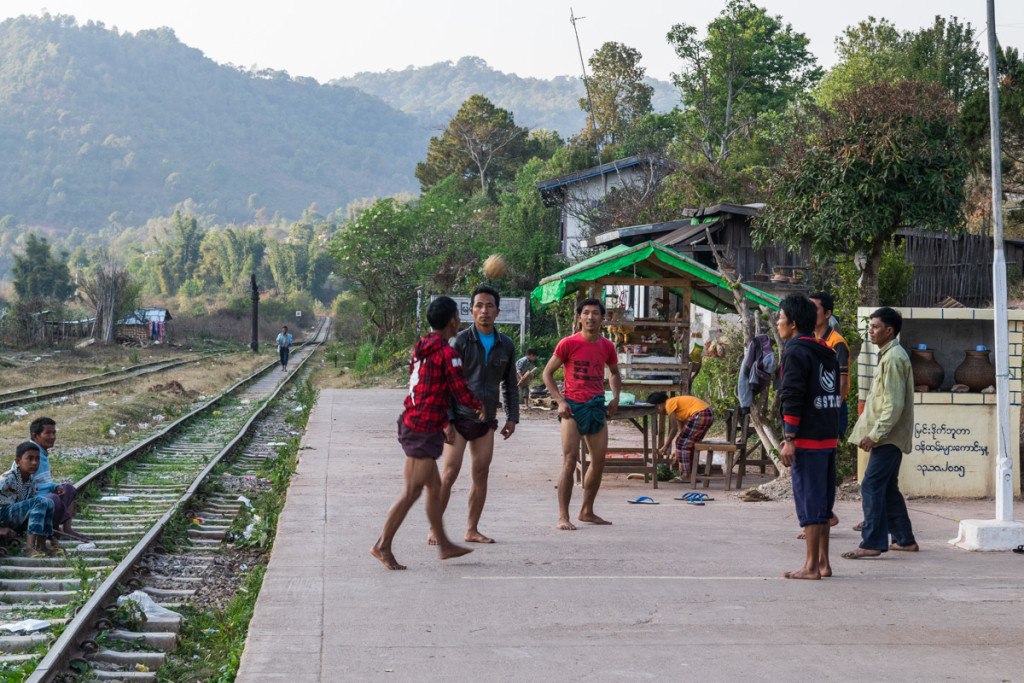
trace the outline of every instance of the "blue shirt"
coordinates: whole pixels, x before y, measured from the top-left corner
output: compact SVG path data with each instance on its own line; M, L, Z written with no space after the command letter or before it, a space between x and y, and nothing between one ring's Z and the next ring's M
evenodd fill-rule
M492 330L492 334L486 335L477 330L477 334L485 352L485 365L487 362L490 350L492 349L495 343L495 334Z
M39 469L33 474L31 480L37 487L40 495L44 495L53 492L57 485L52 478L47 450L37 444L39 449L40 459Z

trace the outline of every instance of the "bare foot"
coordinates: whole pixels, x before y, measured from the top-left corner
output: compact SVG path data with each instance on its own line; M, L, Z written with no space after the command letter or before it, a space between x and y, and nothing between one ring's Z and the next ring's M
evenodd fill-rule
M453 544L440 548L438 555L441 560L451 559L465 555L473 552L473 549Z
M858 548L858 549L844 553L840 556L846 559L861 559L877 557L883 554L878 550Z
M402 570L406 569L406 566L399 564L391 551L384 551L375 546L371 548L371 554L384 564L389 570Z
M468 530L464 539L467 542L482 543L487 544L494 543L493 539L485 536L477 531L469 532Z
M593 513L585 514L581 512L578 516L579 521L591 523L599 525L611 525L612 522L603 519Z
M839 522L838 517L833 514L828 523L830 527L836 526ZM805 540L806 536L803 532L796 537L799 540Z
M832 576L832 570L830 565L823 566L819 565L818 572L819 570L819 575L823 578Z
M913 552L919 552L919 547L916 543L906 546L901 546L894 543L889 546L890 550L898 551Z
M568 519L560 519L556 527L557 529L562 530L576 530L576 526L571 523Z
M783 577L789 579L819 580L821 576L817 569L809 570L805 568L801 568L800 570L789 572L784 572Z
M432 529L428 532L427 543L430 546L435 546L440 545Z

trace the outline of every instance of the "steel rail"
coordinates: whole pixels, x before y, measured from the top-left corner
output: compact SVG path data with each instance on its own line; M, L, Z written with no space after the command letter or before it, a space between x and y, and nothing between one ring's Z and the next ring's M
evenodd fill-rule
M64 672L78 650L78 644L93 622L98 619L127 575L131 574L142 556L159 538L169 521L185 507L218 464L238 447L280 394L297 376L312 355L312 351L305 356L250 417L235 436L210 462L197 476L186 491L153 525L95 590L89 599L66 625L61 634L27 680L30 683L40 683L52 681ZM159 433L94 471L77 483L78 488L102 480L101 476L117 463L124 462L129 455L136 455L188 423L191 419L278 365L277 360L256 371L217 396L173 423ZM327 340L328 334L319 339L330 319L325 317L317 329L314 341L304 342L300 345L317 347Z
M185 359L158 361L152 363L139 365L128 369L95 375L67 382L44 386L38 389L52 389L56 387L63 387L49 392L32 394L27 392L39 390L35 388L19 390L0 395L0 409L8 408L15 405L40 402L62 396L70 396L83 391L110 386L138 377L166 370L199 360L205 356L199 356ZM86 383L109 374L118 375L112 378L90 384ZM24 394L21 396L11 396L11 394Z

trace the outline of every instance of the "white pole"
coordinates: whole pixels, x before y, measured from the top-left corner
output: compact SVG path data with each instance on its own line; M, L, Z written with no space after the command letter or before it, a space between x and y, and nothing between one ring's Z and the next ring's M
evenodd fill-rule
M996 468L996 520L1013 521L1013 463L1010 457L1010 443L1007 288L1003 233L1001 158L997 61L994 0L987 0L991 146L992 211L994 248L993 269L996 381L998 448Z

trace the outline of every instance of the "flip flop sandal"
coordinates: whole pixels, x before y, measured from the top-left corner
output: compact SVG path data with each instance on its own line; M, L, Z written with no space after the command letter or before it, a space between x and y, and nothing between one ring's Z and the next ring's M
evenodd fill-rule
M706 493L700 492L694 494L693 498L698 500L707 501L714 501L715 499L711 497Z
M643 504L654 505L659 504L648 496L643 496L638 498L626 501L633 504Z
M688 504L698 506L705 506L705 501L698 497L694 497L686 501Z
M1020 545L1013 549L1012 548L1012 552L1019 554L1024 554L1024 545Z
M862 531L863 529L863 522L862 522L851 528L855 531Z

